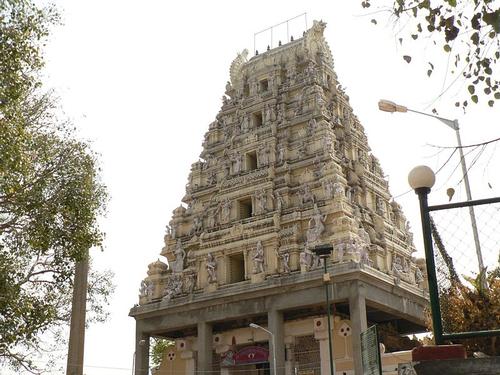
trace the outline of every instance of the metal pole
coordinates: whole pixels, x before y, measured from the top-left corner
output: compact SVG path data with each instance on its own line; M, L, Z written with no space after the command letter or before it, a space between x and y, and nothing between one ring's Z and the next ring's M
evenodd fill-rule
M442 333L443 333L441 315L439 301L438 288L434 255L432 244L432 238L429 213L427 196L430 191L430 188L423 187L415 189L415 191L419 198L423 238L426 261L427 275L428 279L432 321L435 341L436 346L443 344Z
M487 287L484 272L484 266L481 248L479 238L476 220L473 206L469 206L469 212L472 228L475 245L476 253L481 279L481 284L484 289L488 288ZM463 152L459 128L458 120L454 120L455 125L455 130L457 139L463 177L467 199L469 201L473 200L472 199L469 180L468 176L468 172Z
M331 329L331 325L330 318L331 314L329 298L329 291L328 287L329 283L326 280L330 279L325 277L324 279L325 281L325 290L327 310L328 331L329 351L330 370L330 374L333 375L335 374L335 365L333 359L332 344ZM328 273L327 268L327 261L326 263L327 257L325 256L323 257L324 271L325 276Z

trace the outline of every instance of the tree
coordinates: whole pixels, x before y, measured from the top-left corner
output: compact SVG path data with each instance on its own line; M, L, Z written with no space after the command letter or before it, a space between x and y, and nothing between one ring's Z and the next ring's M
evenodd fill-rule
M444 0L440 1L420 0L395 0L390 7L385 8L397 23L401 30L398 35L401 45L407 41L414 42L420 39L426 39L432 42L425 45L447 55L446 72L456 76L452 84L461 76L468 90L461 94L461 99L454 104L465 109L470 102L478 103L481 96L485 97L489 106L493 106L496 100L500 100L500 86L498 64L500 57L500 9L497 1L489 0ZM434 71L437 61L430 61L425 69L429 78ZM360 3L365 8L369 8L377 0L365 0ZM404 60L410 64L412 57L405 54ZM376 19L371 19L374 24L378 23Z
M40 73L43 66L43 47L51 27L59 20L54 7L40 8L28 0L0 0L0 276L0 361L14 368L23 368L27 371L34 371L33 354L45 348L43 337L68 321L69 315L74 264L85 257L88 249L102 245L104 235L98 226L98 217L104 213L107 196L105 187L100 180L97 156L86 143L77 140L70 123L57 118L58 105L52 94L42 91ZM103 309L112 290L109 273L92 272L89 281L89 309L96 313L91 319L100 320L105 316Z

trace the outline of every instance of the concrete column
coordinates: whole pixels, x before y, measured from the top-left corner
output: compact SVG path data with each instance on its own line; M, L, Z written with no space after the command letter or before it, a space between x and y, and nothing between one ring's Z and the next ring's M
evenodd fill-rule
M350 286L350 294L349 301L350 317L352 329L353 360L354 364L355 375L362 375L363 373L361 354L360 334L367 329L366 303L363 285L357 282L353 282Z
M66 375L83 375L84 352L85 332L86 308L88 270L89 266L87 258L75 264L75 268L74 283L72 305L70 325L70 331ZM88 251L86 256L88 259Z
M328 349L329 342L328 338L323 338L318 340L320 345L320 349L321 371L321 375L330 375L330 366L329 351L329 347Z
M275 310L268 311L268 327L269 331L273 333L276 345L275 351L274 350L271 337L269 340L270 354L270 366L272 375L285 375L285 354L284 331L284 324L283 313ZM274 373L273 366L273 353L275 353L276 357L277 374Z
M197 339L198 357L198 361L197 372L207 372L212 371L212 345L213 341L212 332L212 325L203 321L198 322L197 330L198 334Z
M135 364L135 375L149 375L149 354L150 338L149 334L142 332L139 322L136 322L136 337L134 358Z

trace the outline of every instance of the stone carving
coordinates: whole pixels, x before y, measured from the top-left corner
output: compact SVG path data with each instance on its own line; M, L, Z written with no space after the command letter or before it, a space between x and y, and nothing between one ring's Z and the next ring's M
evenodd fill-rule
M141 285L139 291L139 297L147 297L152 298L154 289L154 284L151 282L146 280L142 280L141 283Z
M305 140L301 140L299 146L298 151L298 155L300 159L301 159L305 158L308 154L307 142Z
M288 251L280 253L277 249L275 250L277 258L279 259L283 268L283 272L287 274L289 274L291 271L290 265L289 263L290 259L290 255Z
M206 264L206 268L208 276L208 283L216 283L217 281L217 277L216 273L217 269L217 263L215 259L211 253L208 253L207 256Z
M233 165L233 174L239 174L242 170L242 162L243 164L242 156L239 151L236 151L231 157L231 161Z
M269 125L275 118L276 117L273 106L269 105L266 105L264 122L265 122L266 125Z
M416 267L415 274L415 281L418 286L421 287L424 281L424 277L422 272L419 267Z
M256 274L263 273L265 272L264 267L264 250L261 241L258 241L257 243L255 252L252 258L252 259L254 263L253 273Z
M306 129L306 135L308 136L312 136L317 128L317 123L315 119L313 118L308 121L307 131Z
M221 203L221 219L222 223L226 223L230 221L230 217L232 204L228 197L226 197Z
M405 281L409 282L409 266L407 262L402 263L401 258L394 254L393 258L391 270L395 278L396 284L397 282L398 284L401 279Z
M207 180L208 185L212 185L217 183L217 175L215 171L213 170L208 173Z
M171 262L171 270L175 273L182 272L184 268L184 261L186 254L182 246L182 243L180 239L178 239L174 250L175 260Z
M305 249L300 253L299 258L299 262L301 266L301 269L304 269L305 271L309 271L309 270L318 268L322 266L322 262L320 257L316 255L310 250L309 249L307 245L303 248Z
M278 164L282 164L285 160L285 154L286 150L285 147L281 142L278 146L277 155L276 157L277 161Z
M284 199L281 193L277 192L274 195L273 193L273 197L275 201L275 209L279 212L281 212L286 206Z
M303 189L299 191L300 202L301 206L304 206L305 204L310 202L310 203L314 204L315 202L315 197L310 188L309 185L305 185Z
M277 122L280 124L282 124L285 120L285 105L286 104L282 103L278 106L277 118Z
M257 215L262 214L266 212L267 200L266 193L264 189L261 189L256 191L254 196L255 204L255 214Z
M242 77L241 72L243 66L247 61L248 51L249 50L245 49L240 53L238 53L236 58L235 58L231 64L230 71L230 76L231 82L233 86L239 86Z
M377 196L376 199L376 210L377 214L382 215L382 217L385 213L385 205L383 200L381 197Z
M327 215L322 215L319 209L315 203L314 208L313 214L309 222L309 228L307 231L307 243L310 244L318 241L323 233L325 229L324 223Z
M249 121L248 116L244 115L240 126L241 132L241 133L245 133L248 132L249 128Z
M203 233L203 220L201 216L197 215L193 218L192 234L200 234L202 231Z
M269 145L265 144L267 145L262 145L258 150L258 165L259 167L266 166L269 164L269 158L270 152Z
M164 296L161 301L170 301L173 297L178 296L182 294L182 291L183 281L181 276L176 274L172 274L170 278L168 280L164 290Z
M196 284L196 280L197 276L195 272L191 272L186 274L184 284L184 291L188 294L192 294L195 288Z

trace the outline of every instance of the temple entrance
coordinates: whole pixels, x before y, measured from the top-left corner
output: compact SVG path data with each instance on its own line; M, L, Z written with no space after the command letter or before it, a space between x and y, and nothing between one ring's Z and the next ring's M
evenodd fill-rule
M244 365L234 366L230 368L226 368L225 374L230 375L270 375L270 370L269 363L268 362L264 363L254 364L248 365ZM224 374L224 372L221 373Z
M228 375L270 375L269 352L267 348L259 346L253 346L244 347L238 350L230 350L223 354L221 362L221 374Z

